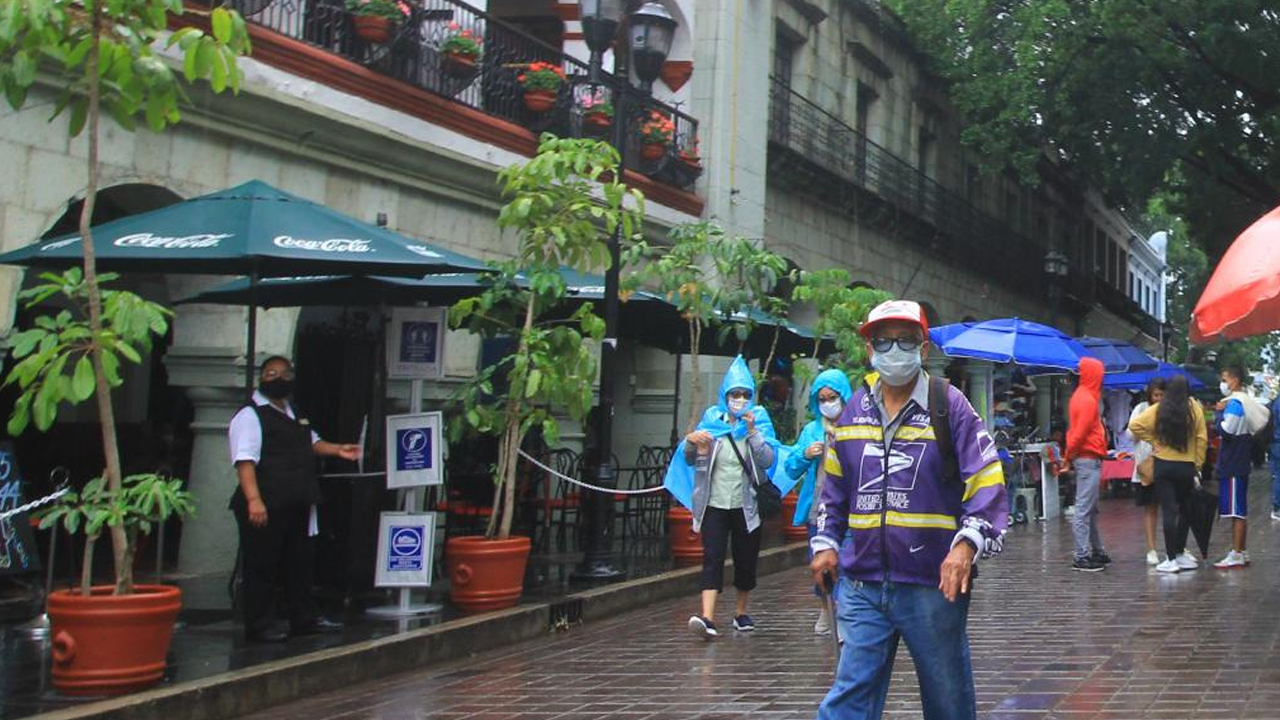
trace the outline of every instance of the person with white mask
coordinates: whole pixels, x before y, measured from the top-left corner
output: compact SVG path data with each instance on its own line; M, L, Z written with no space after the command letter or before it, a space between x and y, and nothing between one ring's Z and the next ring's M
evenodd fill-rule
M791 521L794 526L806 525L810 541L816 534L817 499L821 494L826 477L822 462L827 450L834 445L834 430L847 402L852 395L852 388L848 378L841 369L831 368L817 374L809 393L809 405L813 418L801 431L786 460L785 473L794 480L803 480L799 490L796 511ZM815 586L814 591L820 606L820 613L814 625L814 633L821 635L828 634L834 621L829 615L821 587Z
M1245 568L1251 563L1246 545L1248 508L1247 502L1249 475L1252 468L1253 435L1266 427L1269 417L1269 409L1244 391L1247 379L1244 369L1236 364L1222 369L1220 389L1224 397L1215 407L1217 414L1217 429L1221 440L1215 470L1219 483L1219 511L1221 518L1232 520L1232 548L1224 558L1213 565L1223 570Z

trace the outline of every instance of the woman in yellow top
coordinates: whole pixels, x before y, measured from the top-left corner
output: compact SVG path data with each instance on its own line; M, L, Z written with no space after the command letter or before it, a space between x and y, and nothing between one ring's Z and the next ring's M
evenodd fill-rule
M1186 551L1191 505L1200 468L1204 461L1207 449L1207 432L1203 409L1198 401L1190 398L1187 380L1182 376L1176 376L1168 381L1163 399L1130 422L1129 430L1137 439L1150 443L1154 449L1154 483L1162 510L1166 560L1155 566L1158 572L1173 573L1198 568L1198 561Z

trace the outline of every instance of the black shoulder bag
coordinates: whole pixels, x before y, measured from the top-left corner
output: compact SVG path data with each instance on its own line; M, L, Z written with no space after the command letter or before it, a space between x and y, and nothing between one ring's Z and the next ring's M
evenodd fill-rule
M949 383L945 378L929 377L928 400L930 421L935 433L935 442L942 456L944 481L950 483L958 483L962 481L958 458L953 440L948 397Z
M771 519L781 513L781 493L778 487L771 481L761 483L757 477L756 466L752 463L748 463L738 448L731 435L726 438L742 466L747 473L756 497L758 514L765 519Z

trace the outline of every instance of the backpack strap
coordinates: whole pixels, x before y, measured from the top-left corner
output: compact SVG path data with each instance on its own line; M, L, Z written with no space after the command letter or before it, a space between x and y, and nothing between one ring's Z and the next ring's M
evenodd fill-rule
M958 483L962 481L958 457L956 453L952 431L948 396L950 384L948 380L942 377L929 376L928 399L930 422L935 434L935 441L942 456L944 481Z

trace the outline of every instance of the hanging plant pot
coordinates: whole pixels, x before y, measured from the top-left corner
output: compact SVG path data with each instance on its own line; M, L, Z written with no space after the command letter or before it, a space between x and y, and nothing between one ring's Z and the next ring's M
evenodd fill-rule
M68 590L54 591L49 595L47 609L51 622L53 684L60 694L78 696L120 695L144 689L162 679L174 623L181 605L181 591L175 587L159 585L137 585L134 594L115 596L111 586L92 587L90 597Z
M640 154L643 160L651 162L662 159L666 153L667 145L660 143L642 143Z
M606 112L596 112L587 112L584 116L584 121L588 128L598 131L606 131L611 127L612 119Z
M382 16L374 15L355 15L352 20L358 37L367 43L374 44L384 44L390 40L392 36L393 25L390 19Z
M471 79L478 73L475 56L455 53L443 53L441 62L444 74L455 79Z
M535 90L526 90L523 95L524 103L527 108L534 112L546 112L550 110L554 107L557 96L555 92L548 90L539 89Z
M445 555L446 570L451 583L450 595L452 602L465 612L472 613L486 612L514 606L522 595L524 575L531 548L530 538L514 536L504 540L492 540L479 536L451 537L446 544Z
M684 564L701 562L703 555L703 550L700 535L693 531L693 516L691 511L681 506L672 508L668 511L667 516L672 555L678 564Z

